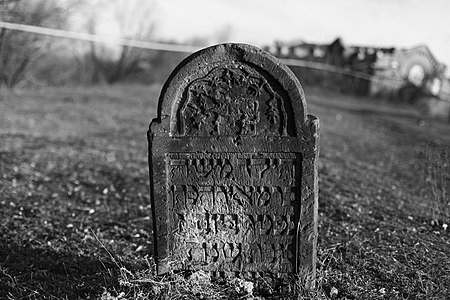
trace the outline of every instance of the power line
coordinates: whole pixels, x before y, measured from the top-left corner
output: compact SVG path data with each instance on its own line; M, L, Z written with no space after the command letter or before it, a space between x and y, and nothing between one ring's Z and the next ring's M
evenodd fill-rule
M159 50L186 53L192 53L197 51L201 48L193 46L174 44L150 42L120 38L112 40L110 37L97 35L86 33L82 33L44 27L6 22L0 22L0 28L21 31L54 37L102 43L140 48L152 50ZM304 67L338 73L348 75L362 79L371 80L372 75L366 73L353 71L323 63L296 59L288 59L280 58L279 60L286 65Z
M318 62L314 62L306 60L292 59L282 58L278 58L281 62L285 64L290 66L305 67L313 69L322 70L341 74L345 75L349 75L358 78L368 80L372 80L373 75L366 73L343 68L324 63Z
M185 53L192 53L202 49L199 47L186 45L152 42L129 39L119 38L112 40L111 37L71 31L50 28L37 26L5 22L0 22L0 28L26 32L53 37L62 38L108 44L146 49L151 50L158 50ZM404 80L366 73L339 67L324 63L297 59L277 58L283 63L289 66L302 67L319 70L326 71L349 76L377 83L381 82L396 85Z
M54 37L102 43L140 48L152 50L158 50L187 53L192 53L201 49L194 46L174 44L151 42L136 40L120 38L112 40L111 37L97 35L86 33L82 33L44 27L6 22L0 22L0 28L21 31ZM367 80L372 80L373 75L330 65L325 63L315 62L305 60L293 59L279 58L280 61L285 64L291 66L305 67L320 70L343 74Z
M151 42L128 39L120 38L112 40L111 37L95 35L93 34L76 32L57 29L36 26L4 22L0 22L0 28L28 32L43 35L55 37L86 41L125 46L154 50L160 50L187 53L191 53L200 49L199 47L184 45Z

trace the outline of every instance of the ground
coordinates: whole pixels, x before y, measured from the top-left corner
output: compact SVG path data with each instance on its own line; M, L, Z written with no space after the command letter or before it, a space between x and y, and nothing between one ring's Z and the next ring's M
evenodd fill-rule
M164 291L173 299L208 299L204 289L178 295L171 289L176 285L151 276L152 234L148 178L146 130L150 121L155 115L160 86L117 85L112 87L64 88L49 88L34 90L0 91L0 299L133 299L145 295L164 300ZM450 146L450 125L444 121L422 118L415 108L389 104L380 99L359 98L306 88L308 112L320 117L319 209L318 292L309 294L311 298L362 299L448 299L450 292L450 229L446 229L448 215L436 209L437 196L430 192L430 178L427 173L430 162L427 158ZM235 291L232 297L251 298L242 291ZM266 290L261 297L270 298L271 291Z

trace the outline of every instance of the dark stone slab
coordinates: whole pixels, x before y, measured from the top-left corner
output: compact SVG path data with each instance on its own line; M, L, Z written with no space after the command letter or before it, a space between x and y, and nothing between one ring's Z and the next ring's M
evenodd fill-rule
M282 278L298 275L309 285L314 282L317 238L317 208L318 194L317 171L318 145L318 119L306 114L305 96L299 82L290 70L271 55L255 47L241 44L223 44L204 49L188 57L173 71L162 90L158 106L158 117L152 121L148 134L151 193L154 224L155 252L159 275L171 271L209 271L212 276L253 279L261 277Z

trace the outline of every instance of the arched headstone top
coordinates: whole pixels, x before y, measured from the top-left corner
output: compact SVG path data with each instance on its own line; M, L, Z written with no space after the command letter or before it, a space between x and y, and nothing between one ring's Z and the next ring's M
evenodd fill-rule
M303 90L296 76L285 66L279 63L275 57L253 46L242 44L220 44L199 51L185 59L172 73L163 87L158 106L158 116L152 123L151 130L154 135L178 137L187 136L193 137L210 136L287 136L294 137L301 132L306 119L306 108Z
M152 121L148 134L149 146L149 161L155 255L158 275L173 271L190 271L202 270L214 277L230 278L235 277L257 280L290 280L296 276L309 285L314 282L317 235L317 199L318 195L317 166L319 129L318 119L306 113L305 96L298 80L289 69L269 54L255 47L241 44L224 44L207 48L191 55L176 68L163 87L158 106L158 117Z

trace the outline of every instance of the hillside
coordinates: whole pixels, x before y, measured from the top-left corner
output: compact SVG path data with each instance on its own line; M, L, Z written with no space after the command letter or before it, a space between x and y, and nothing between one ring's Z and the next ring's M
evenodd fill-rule
M122 299L133 299L138 293L154 295L172 288L165 283L155 283L148 280L141 284L132 278L145 278L151 264L152 235L148 177L146 129L154 115L160 86L127 86L4 91L0 93L0 299L79 299L94 298L118 295L124 291ZM450 146L450 125L438 120L423 119L413 108L391 105L380 100L340 95L306 88L308 112L317 115L321 123L319 178L319 218L318 297L350 299L446 299L450 293L450 228L446 229L450 216L443 211L434 209L438 201L431 193L426 170L439 159L446 160L440 153ZM201 299L199 295L189 294L184 299Z

